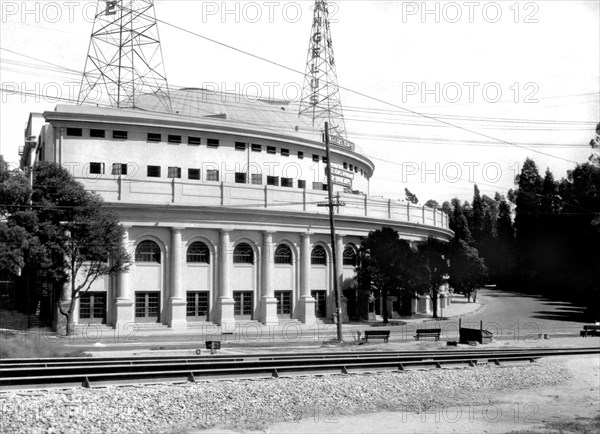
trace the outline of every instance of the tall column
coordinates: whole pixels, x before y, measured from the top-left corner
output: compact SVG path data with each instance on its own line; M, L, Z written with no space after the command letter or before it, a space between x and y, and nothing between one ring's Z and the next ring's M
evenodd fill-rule
M312 297L310 285L311 277L311 242L309 234L305 233L301 235L300 262L300 307L299 312L301 321L310 324L314 323L316 319L315 314L315 299Z
M117 281L118 285L117 296L115 306L115 328L118 330L133 327L129 324L134 323L133 295L131 292L130 283L130 271L125 272L119 272ZM122 243L126 251L133 255L135 254L131 250L129 235L130 227L125 227ZM133 263L130 267L130 269L136 266Z
M232 261L232 253L230 243L230 232L226 230L221 230L220 234L219 257L219 291L217 319L218 324L224 329L234 330L235 326L234 311L234 303L232 291L230 286L229 279Z
M342 322L349 322L349 318L347 312L347 298L343 294L343 256L344 244L342 235L336 235L336 246L337 254L336 256L338 277L337 275L338 283L338 288L340 292L342 305Z
M277 309L277 301L274 297L273 282L273 270L274 266L272 232L267 231L263 233L263 244L261 254L262 275L261 282L262 297L261 300L261 321L265 324L278 324Z
M182 229L174 226L171 230L171 252L170 256L171 274L171 288L169 300L169 319L171 328L184 329L187 327L186 312L186 301L185 292L183 286L183 254Z

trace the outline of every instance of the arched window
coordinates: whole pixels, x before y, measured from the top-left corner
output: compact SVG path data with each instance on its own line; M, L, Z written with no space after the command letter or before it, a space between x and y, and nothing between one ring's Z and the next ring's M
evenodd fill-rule
M357 256L355 249L351 246L346 246L346 247L343 252L343 265L356 266L356 262Z
M210 264L210 254L208 246L204 243L199 241L191 244L187 251L187 263L201 263Z
M275 250L274 259L275 264L292 264L292 252L290 248L287 244L279 244Z
M138 243L135 253L135 262L140 262L161 263L161 254L159 246L155 242L148 240Z
M326 253L324 247L318 245L313 248L311 255L311 264L314 265L326 265Z
M235 247L233 255L233 263L244 264L254 264L254 256L253 251L250 245L246 243L240 243Z

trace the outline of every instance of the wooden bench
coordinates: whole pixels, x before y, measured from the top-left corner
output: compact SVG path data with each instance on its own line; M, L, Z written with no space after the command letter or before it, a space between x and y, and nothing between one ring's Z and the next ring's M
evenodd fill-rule
M228 337L232 338L234 334L234 332L222 331L221 333L221 337L222 341L226 343Z
M390 332L389 330L366 330L365 333L365 340L368 344L369 338L374 339L383 339L385 343L387 343L389 338Z
M584 329L580 332L580 336L585 337L589 336L587 335L594 336L600 336L600 325L584 325Z
M425 338L426 337L435 337L436 341L440 339L441 331L441 329L417 329L416 331L416 335L414 336L416 340L420 340L421 337Z
M205 341L206 349L216 350L221 349L221 341Z

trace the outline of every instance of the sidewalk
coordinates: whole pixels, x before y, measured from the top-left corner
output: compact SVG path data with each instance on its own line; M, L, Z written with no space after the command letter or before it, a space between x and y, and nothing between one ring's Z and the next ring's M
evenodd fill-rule
M61 342L66 345L101 349L106 347L119 348L131 347L136 348L148 347L153 348L183 347L192 345L196 347L208 340L219 340L228 346L259 347L268 346L320 345L337 337L337 326L332 323L317 322L307 324L292 320L275 325L264 325L255 321L241 322L236 324L234 329L223 329L218 325L210 323L190 324L189 328L182 330L174 330L165 325L128 323L123 329L114 329L109 326L94 324L84 327L78 327L76 335L68 337L56 337L55 332L48 329L32 329L20 332L30 335L38 334L43 339ZM359 332L372 327L390 329L393 337L403 335L412 335L422 323L442 320L441 315L436 320L430 314L396 319L390 319L387 325L380 320L343 323L344 340L351 343ZM474 313L485 304L485 299L480 297L477 303L468 303L463 295L454 295L451 306L443 309L443 319L450 319Z

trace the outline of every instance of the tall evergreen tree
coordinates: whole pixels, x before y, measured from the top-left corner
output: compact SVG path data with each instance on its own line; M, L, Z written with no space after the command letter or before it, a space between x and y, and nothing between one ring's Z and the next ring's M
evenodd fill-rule
M484 212L483 203L478 186L475 183L474 188L474 193L472 207L472 216L470 224L470 228L476 248L480 248L484 231Z
M516 179L518 187L516 194L516 215L514 224L516 232L516 242L520 275L525 285L529 285L535 282L537 275L535 267L536 257L540 252L538 227L541 202L542 182L536 163L532 159L527 158L524 163L521 172Z

